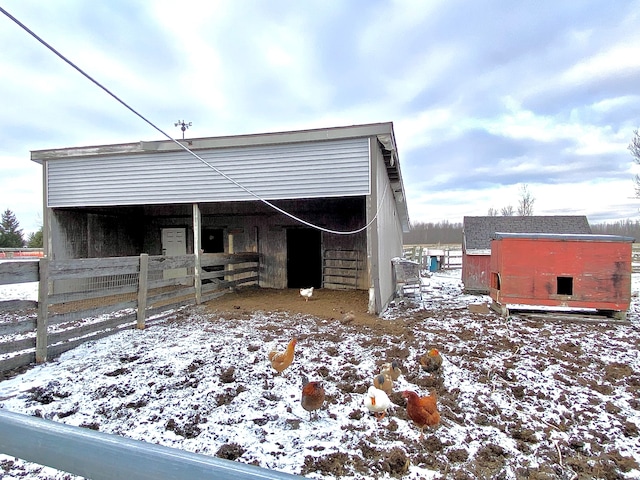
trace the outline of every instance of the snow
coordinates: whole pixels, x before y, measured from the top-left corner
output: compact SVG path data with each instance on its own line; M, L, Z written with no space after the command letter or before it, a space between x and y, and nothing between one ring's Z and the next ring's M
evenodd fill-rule
M379 321L398 327L396 335L380 329L277 311L220 316L204 306L185 308L144 331L127 330L101 340L88 342L50 362L0 383L0 408L213 456L223 447L236 446L239 461L312 478L470 478L485 477L523 478L536 469L552 478L605 478L612 470L621 478L640 478L640 359L637 351L640 345L640 275L633 274L633 303L626 324L529 321L516 316L470 314L468 304L489 301L489 297L462 294L459 270L437 273L423 280L421 296L397 303ZM397 381L388 415L379 423L364 407L364 393L379 365L399 356L404 373ZM437 431L426 431L424 440L408 418L398 393L407 388L424 394L437 389L443 421ZM0 479L30 478L45 479L76 478L58 471L0 455ZM301 377L323 381L328 400L314 421L300 405ZM299 338L294 364L281 375L275 374L265 356L272 349L283 349L292 336ZM443 375L430 376L416 367L418 356L434 345L443 353ZM0 298L37 299L37 284L0 286ZM411 461L406 472L384 455L396 447ZM341 465L326 467L332 457Z

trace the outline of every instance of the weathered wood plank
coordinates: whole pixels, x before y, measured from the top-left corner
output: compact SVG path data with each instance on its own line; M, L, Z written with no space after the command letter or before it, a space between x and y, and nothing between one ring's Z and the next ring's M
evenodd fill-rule
M2 300L0 303L0 311L11 311L29 309L33 309L37 308L37 301L29 300Z
M136 319L135 314L130 314L119 317L113 318L97 323L88 324L78 327L76 327L49 334L49 341L51 346L59 343L64 342L81 337L85 338L85 342L90 337L103 331L111 331L125 324L129 324L132 326Z
M52 315L49 316L49 325L56 325L100 316L101 315L106 315L123 310L136 308L137 304L136 300L130 300L91 308Z
M193 285L194 277L188 275L185 277L150 281L148 287L150 291L155 289L173 286L180 287L187 285Z
M221 278L226 277L232 275L238 275L238 274L254 272L256 271L256 267L244 267L242 268L237 268L233 270L224 270L208 272L204 272L201 274L201 278L204 279Z
M125 269L138 266L138 256L129 256L127 257L109 257L89 258L75 259L57 260L51 263L51 273L65 271L94 270L104 268L112 268L119 267Z
M35 363L35 352L25 352L25 353L13 356L6 359L0 360L0 372L4 372L18 368Z
M10 342L0 343L0 354L6 354L24 350L29 350L35 348L35 337L14 340Z
M7 335L24 334L22 333L32 332L36 330L37 319L35 317L33 318L23 319L16 322L4 322L0 323L0 336Z
M195 256L191 254L192 255L168 256L149 256L149 271L160 271L168 269L181 268L194 268L195 264Z
M239 253L233 254L219 253L203 254L201 257L201 267L218 266L222 266L231 264L246 263L255 263L259 262L259 254L249 252L247 253Z
M112 335L129 328L128 326L123 326L123 328L101 331L93 335L72 340L66 342L53 345L49 348L49 357L52 359L56 358L65 352L71 350L84 343L90 341L95 341Z
M0 262L0 285L35 282L39 281L39 261L26 261Z
M194 295L194 302L195 300L195 288L192 286L190 286L185 288L177 290L173 290L168 292L152 295L149 296L148 301L148 305L155 305L159 303L164 303L165 301L184 297L190 295Z
M137 292L137 286L124 286L122 287L112 288L94 291L84 292L53 294L48 297L48 301L49 305L57 305L66 303L96 299L99 299L112 296L129 294Z

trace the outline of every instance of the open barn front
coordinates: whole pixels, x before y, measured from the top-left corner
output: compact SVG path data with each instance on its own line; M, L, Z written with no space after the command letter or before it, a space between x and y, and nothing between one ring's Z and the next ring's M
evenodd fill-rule
M263 288L283 289L306 286L369 291L369 310L381 313L395 295L390 260L402 254L402 233L410 227L392 122L308 130L189 139L189 151L171 141L144 141L113 145L87 146L31 151L31 159L44 167L44 254L53 260L149 255L167 256L172 259L194 255L194 271L186 270L196 286L227 281L228 274L219 275L218 265L205 264L211 255L258 255L257 284ZM170 253L170 235L180 235L180 253Z
M261 202L247 201L196 204L174 204L135 206L83 207L51 209L49 220L50 234L58 248L54 249L52 257L57 260L108 257L137 256L143 253L151 255L195 255L252 253L259 256L259 287L277 289L311 287L318 288L367 290L369 286L367 278L367 239L365 230L343 235L309 227ZM304 221L328 230L356 231L366 222L366 204L364 196L344 198L283 200L271 202L279 208ZM201 260L202 282L207 284L217 280L207 277L221 267L204 265ZM176 253L169 246L170 234L180 233L180 252ZM183 272L183 277L193 273Z

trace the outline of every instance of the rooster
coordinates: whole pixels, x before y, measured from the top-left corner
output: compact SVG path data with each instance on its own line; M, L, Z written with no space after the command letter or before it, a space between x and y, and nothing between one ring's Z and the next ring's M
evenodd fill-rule
M300 295L305 298L305 301L307 301L312 297L313 293L314 287L311 287L307 288L301 288L300 291Z
M442 365L442 358L440 354L436 348L431 348L427 354L423 355L419 358L419 362L423 370L427 372L435 372L439 371Z
M293 338L289 343L285 351L283 352L279 352L275 350L269 352L268 357L270 361L272 366L278 373L282 373L284 370L290 366L294 359L295 347L297 343L297 339Z
M364 399L364 403L368 410L374 414L379 422L385 415L391 403L389 397L384 391L372 386L370 386Z
M407 399L407 415L420 430L420 440L424 437L423 432L424 426L435 427L440 423L440 415L437 409L437 399L435 394L422 397L419 397L414 391L405 391L401 394Z
M301 404L304 409L309 412L311 421L312 415L316 410L320 409L324 402L325 398L325 391L321 382L315 381L308 382L304 377L301 399Z

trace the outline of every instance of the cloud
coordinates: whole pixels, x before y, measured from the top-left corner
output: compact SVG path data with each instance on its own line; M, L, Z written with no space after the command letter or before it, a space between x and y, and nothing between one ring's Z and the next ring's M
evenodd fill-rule
M164 131L179 138L178 119L193 123L186 136L203 137L393 121L411 217L414 221L441 218L459 222L464 214L485 214L488 208L516 202L518 185L526 183L555 201L536 203L537 213L590 209L595 218L623 218L634 213L632 158L627 149L640 114L640 99L636 85L640 70L639 0L612 5L593 0L576 2L428 1L410 0L267 2L253 0L179 3L162 0L152 2L121 0L97 5L70 0L48 3L25 0L7 7L17 17ZM9 176L40 186L39 165L30 166L29 150L158 139L162 135L61 61L7 19L1 16L0 94L3 104L0 144L3 161L19 165ZM42 209L38 201L30 203L33 210Z

